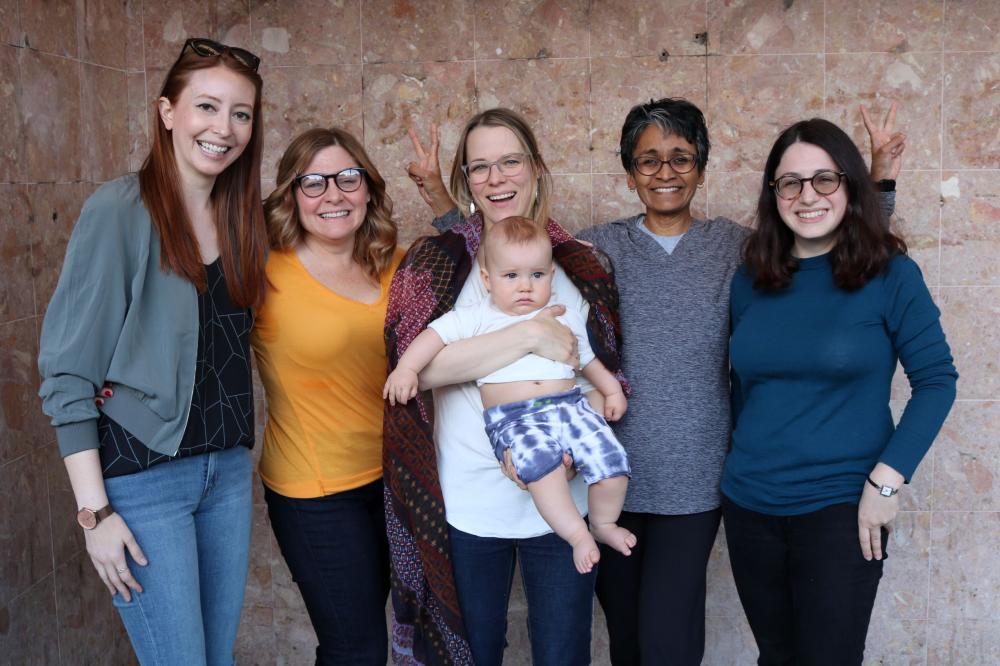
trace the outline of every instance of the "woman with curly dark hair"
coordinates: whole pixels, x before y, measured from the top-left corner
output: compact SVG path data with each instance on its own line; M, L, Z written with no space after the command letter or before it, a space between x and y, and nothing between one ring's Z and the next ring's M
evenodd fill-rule
M905 243L887 229L862 157L848 135L825 119L798 122L781 133L767 160L758 207L757 227L744 248L744 263L731 285L731 352L734 432L722 479L723 513L731 563L737 588L760 651L759 664L861 664L868 625L883 565L889 524L898 512L898 491L911 477L936 436L954 400L957 375L936 308L916 263L906 255ZM898 360L910 382L911 395L897 427L889 411L890 385Z

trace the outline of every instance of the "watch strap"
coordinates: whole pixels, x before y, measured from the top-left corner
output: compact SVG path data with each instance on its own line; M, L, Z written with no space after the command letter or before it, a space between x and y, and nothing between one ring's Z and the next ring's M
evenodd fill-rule
M876 483L869 475L867 478L868 483L878 490L880 495L886 497L890 497L898 493L899 489L886 485Z

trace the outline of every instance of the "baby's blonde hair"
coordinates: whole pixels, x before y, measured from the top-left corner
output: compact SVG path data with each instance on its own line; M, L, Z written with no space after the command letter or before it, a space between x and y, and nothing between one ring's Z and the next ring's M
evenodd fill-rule
M509 245L525 246L537 243L551 249L551 242L546 231L530 218L519 216L511 216L496 222L487 232L484 228L483 248L485 261L489 264L489 255L500 246Z

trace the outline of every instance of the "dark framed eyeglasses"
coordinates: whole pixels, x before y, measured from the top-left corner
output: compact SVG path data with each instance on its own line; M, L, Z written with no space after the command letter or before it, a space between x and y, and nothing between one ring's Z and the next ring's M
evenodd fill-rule
M360 167L352 167L333 174L323 174L313 173L297 176L294 181L304 195L310 198L315 198L323 195L327 190L329 180L333 180L337 188L341 191L347 193L353 192L359 189L364 181L365 168Z
M484 160L478 160L462 166L462 170L470 184L483 184L489 179L492 168L496 166L499 172L506 177L513 177L520 174L531 157L531 154L519 153L504 154L500 159L493 162L488 162Z
M207 38L189 38L182 49L181 57L189 48L201 57L219 57L228 52L234 59L255 72L259 70L260 58L254 54L242 48L228 46Z
M786 200L793 200L802 194L804 183L810 182L816 194L825 195L831 195L839 189L841 182L845 175L843 172L837 172L829 170L823 170L815 173L812 177L802 178L792 175L786 175L768 183L779 197Z
M634 170L643 175L650 176L656 175L661 169L663 164L668 164L675 173L680 174L685 174L690 172L697 166L697 160L695 155L684 153L679 153L666 160L662 160L654 155L643 155L633 158L632 162Z

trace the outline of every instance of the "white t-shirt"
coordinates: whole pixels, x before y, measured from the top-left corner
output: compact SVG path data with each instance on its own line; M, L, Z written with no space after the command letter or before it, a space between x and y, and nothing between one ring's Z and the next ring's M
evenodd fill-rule
M542 309L522 315L510 315L499 310L489 297L478 304L458 307L428 324L441 338L445 344L487 333L497 331L519 322L531 319L540 313ZM575 369L569 365L539 356L532 353L477 380L477 385L536 380L569 379L575 376ZM595 358L588 340L585 325L578 312L569 309L556 319L568 327L577 338L581 367L585 367ZM559 302L554 296L547 305L552 305Z
M447 522L459 530L478 536L504 538L529 538L553 531L537 511L528 492L520 489L502 473L484 428L483 405L475 381L433 389L435 410L434 437L437 450L439 478L444 498ZM577 313L585 322L590 308L563 270L557 266L553 283L554 301ZM456 301L456 307L478 305L490 298L475 264ZM581 475L577 475L570 484L571 493L582 516L587 509L587 487ZM581 381L581 390L590 390Z

